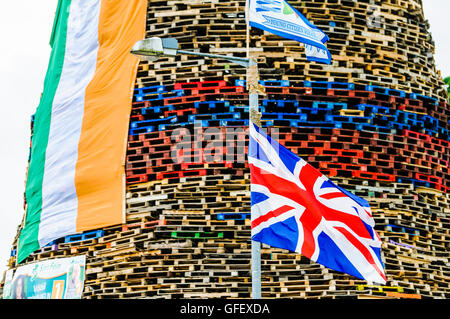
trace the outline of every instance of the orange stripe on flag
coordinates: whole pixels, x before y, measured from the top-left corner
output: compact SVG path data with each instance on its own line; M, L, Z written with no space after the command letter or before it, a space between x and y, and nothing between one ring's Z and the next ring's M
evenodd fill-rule
M138 59L129 53L135 42L144 38L147 0L136 0L122 1L102 0L99 24L99 48L95 75L86 90L84 114L78 150L78 160L76 165L75 182L78 200L77 232L99 228L124 222L125 188L125 170L124 166L129 122L134 85L137 69Z

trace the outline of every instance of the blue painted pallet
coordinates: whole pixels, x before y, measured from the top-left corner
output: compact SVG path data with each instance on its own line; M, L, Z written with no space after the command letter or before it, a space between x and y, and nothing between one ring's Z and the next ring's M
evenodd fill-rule
M345 103L327 102L318 101L314 101L312 107L321 110L338 110L342 109L348 105Z
M331 114L332 110L333 109L327 108L320 108L304 107L301 107L297 108L297 113L302 114L313 115L317 115L321 114L322 115Z
M230 112L228 113L222 113L202 114L194 114L188 115L188 121L193 122L197 120L209 120L236 119L241 119L241 113L237 112Z
M248 126L249 120L247 119L207 119L203 120L195 120L196 123L200 123L202 128L203 127L208 127L229 126ZM194 122L190 122L186 123L180 123L177 125L192 125L193 123Z
M263 86L267 86L284 87L289 87L290 85L290 81L288 80L260 80L259 83Z
M229 106L229 108L230 112L234 112L247 113L249 112L249 106Z
M167 92L165 86L163 85L160 85L156 86L152 86L140 88L135 88L134 91L134 96L136 97L136 101L142 101L142 97L147 95L150 94L154 94Z
M223 108L227 108L230 106L230 102L228 101L204 101L200 102L194 102L194 107L197 109L212 109Z
M450 137L449 130L441 127L438 127L437 130L438 134L440 134L442 139L450 140Z
M155 132L157 126L147 126L149 127L145 127L136 129L131 129L129 132L130 135L136 135L148 133Z
M424 134L431 135L429 136L435 137L439 137L437 136L441 135L440 138L444 139L442 135L446 135L444 134L439 132L439 130L434 130L423 128Z
M217 215L216 213L217 219L218 220L241 220L250 219L251 217L251 213L218 213Z
M173 90L169 92L166 91L158 93L147 94L139 95L135 95L135 97L137 102L148 101L152 101L161 99L165 99L175 97L179 97L184 96L184 91L182 90Z
M366 91L370 91L372 92L379 93L387 95L395 96L400 97L406 97L406 93L404 91L393 89L378 86L370 85L366 85L365 87Z
M296 100L269 100L267 99L262 101L262 105L267 107L270 106L280 107L282 108L288 106L292 106L297 107L299 106L299 102Z
M448 130L441 127L440 128L438 119L432 117L428 115L419 114L415 113L390 109L392 110L388 110L390 114L380 114L377 112L373 112L376 113L373 120L382 121L386 121L392 123L398 123L397 127L405 124L410 127L418 127L426 129L432 135L437 134L441 134L445 135L445 132L448 132ZM379 109L375 109L372 111L379 111Z
M410 129L414 127L418 127L423 128L432 133L435 134L439 133L444 134L446 129L440 130L439 121L431 116L402 111L396 110L390 110L390 114L375 114L373 121L385 121L391 124L390 126L394 126L401 129Z
M371 124L384 126L383 125L387 125L391 122L397 119L393 116L388 114L375 114L371 113L373 114L373 118L371 120ZM382 122L383 124L381 124Z
M299 121L291 120L292 123L295 123L295 125L291 125L291 126L296 127L308 127L327 128L331 128L329 129L338 128L342 128L342 123L340 122L336 122L318 121L314 122L310 121Z
M96 238L103 237L104 233L104 230L95 230L97 231L84 232L86 233L71 235L64 237L64 243L69 243L78 241L94 239Z
M326 115L325 118L326 121L335 122L357 123L371 123L372 118L370 117L351 116L335 115Z
M428 128L433 128L438 129L439 127L439 120L428 115L422 115L417 118L422 121L423 121L425 126Z
M190 122L181 122L183 123L165 124L160 124L154 129L157 129L157 131L161 131L175 129L181 127L182 127L194 124ZM198 122L202 122L200 121L195 121Z
M307 114L289 113L262 113L262 120L271 120L269 119L276 120L294 120L307 121Z
M312 123L306 121L302 119L303 120L287 119L279 119L263 120L263 119L260 121L266 121L270 123L272 127L273 126L283 126L296 127L300 127L307 126L303 123L307 123L312 124Z
M420 233L420 231L416 229L408 227L396 225L394 224L388 224L385 226L389 231L407 233L413 235L419 235Z
M391 121L392 124L397 124L401 126L417 127L421 127L421 129L424 125L425 124L421 121L414 120L410 119L396 119L394 115L393 118Z
M189 122L200 121L207 120L211 120L213 119L212 114L191 114L189 115L188 116L188 120Z
M249 119L232 120L228 119L221 119L223 120L219 120L219 126L248 126L249 124Z
M396 110L395 109L394 114L398 115L398 118L402 120L402 119L415 120L419 120L417 119L421 116L420 114L403 111L399 110Z
M131 129L135 129L150 126L154 126L158 124L167 123L172 123L176 122L177 118L177 116L175 115L169 117L160 119L155 119L140 121L135 121L130 123L130 127Z
M368 111L373 113L382 114L389 114L391 110L389 107L380 106L376 105L364 104L358 104L357 107L360 110Z
M430 183L427 181L420 180L407 178L398 178L397 181L399 183L405 183L412 184L415 186L417 186L430 187Z
M438 104L438 100L435 98L419 94L415 93L409 93L409 98L412 99L421 100L432 105L436 105Z
M147 120L143 121L138 121L130 123L131 128L130 129L130 135L136 135L140 134L153 132L157 130L155 129L161 124L172 124L177 122L177 115L166 118L160 119Z
M249 110L249 106L229 106L230 113L231 112L247 113L248 115ZM266 112L266 107L261 105L259 107L259 111L262 112Z
M303 83L304 87L318 88L327 89L335 89L350 90L354 90L355 88L355 84L351 83L343 82L335 82L317 81L311 82L313 81L304 81Z
M144 108L141 109L141 114L146 115L151 114L155 114L159 116L163 113L167 111L174 111L175 109L176 108L172 105L167 105L165 106L155 106Z

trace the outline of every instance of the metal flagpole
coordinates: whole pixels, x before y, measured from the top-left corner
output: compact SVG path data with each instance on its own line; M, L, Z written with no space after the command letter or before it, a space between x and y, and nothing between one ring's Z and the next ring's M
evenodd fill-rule
M247 69L246 79L247 87L249 94L249 126L252 122L261 127L258 101L259 81L258 68L257 63L252 63ZM252 299L261 299L261 243L251 240L251 267L252 289ZM250 59L250 37L249 14L249 0L246 0L245 10L246 22L246 43L247 59ZM253 215L251 219L253 220Z

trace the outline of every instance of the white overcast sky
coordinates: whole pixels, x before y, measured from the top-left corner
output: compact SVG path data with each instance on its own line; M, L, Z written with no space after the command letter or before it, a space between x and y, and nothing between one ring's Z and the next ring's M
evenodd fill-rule
M39 101L50 53L49 39L56 8L57 0L23 0L19 1L1 1L0 8L0 139L0 170L1 174L0 185L0 281L3 276L3 272L6 268L12 242L18 225L21 221L23 214L23 196L30 137L30 117L34 113ZM424 0L425 14L430 23L432 35L436 43L436 59L438 67L442 72L443 77L450 76L450 65L447 61L450 51L450 34L448 25L448 14L450 10L450 0Z

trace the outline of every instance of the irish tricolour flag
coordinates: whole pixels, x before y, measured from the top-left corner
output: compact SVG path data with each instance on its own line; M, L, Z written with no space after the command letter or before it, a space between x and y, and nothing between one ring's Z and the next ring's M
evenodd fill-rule
M26 219L19 238L18 262L22 261L32 252L61 237L84 231L122 223L124 219L125 175L124 165L130 112L138 60L129 53L134 43L144 38L147 0L114 1L110 0L59 0L51 38L52 51L45 80L43 93L35 117L31 156L26 185Z

